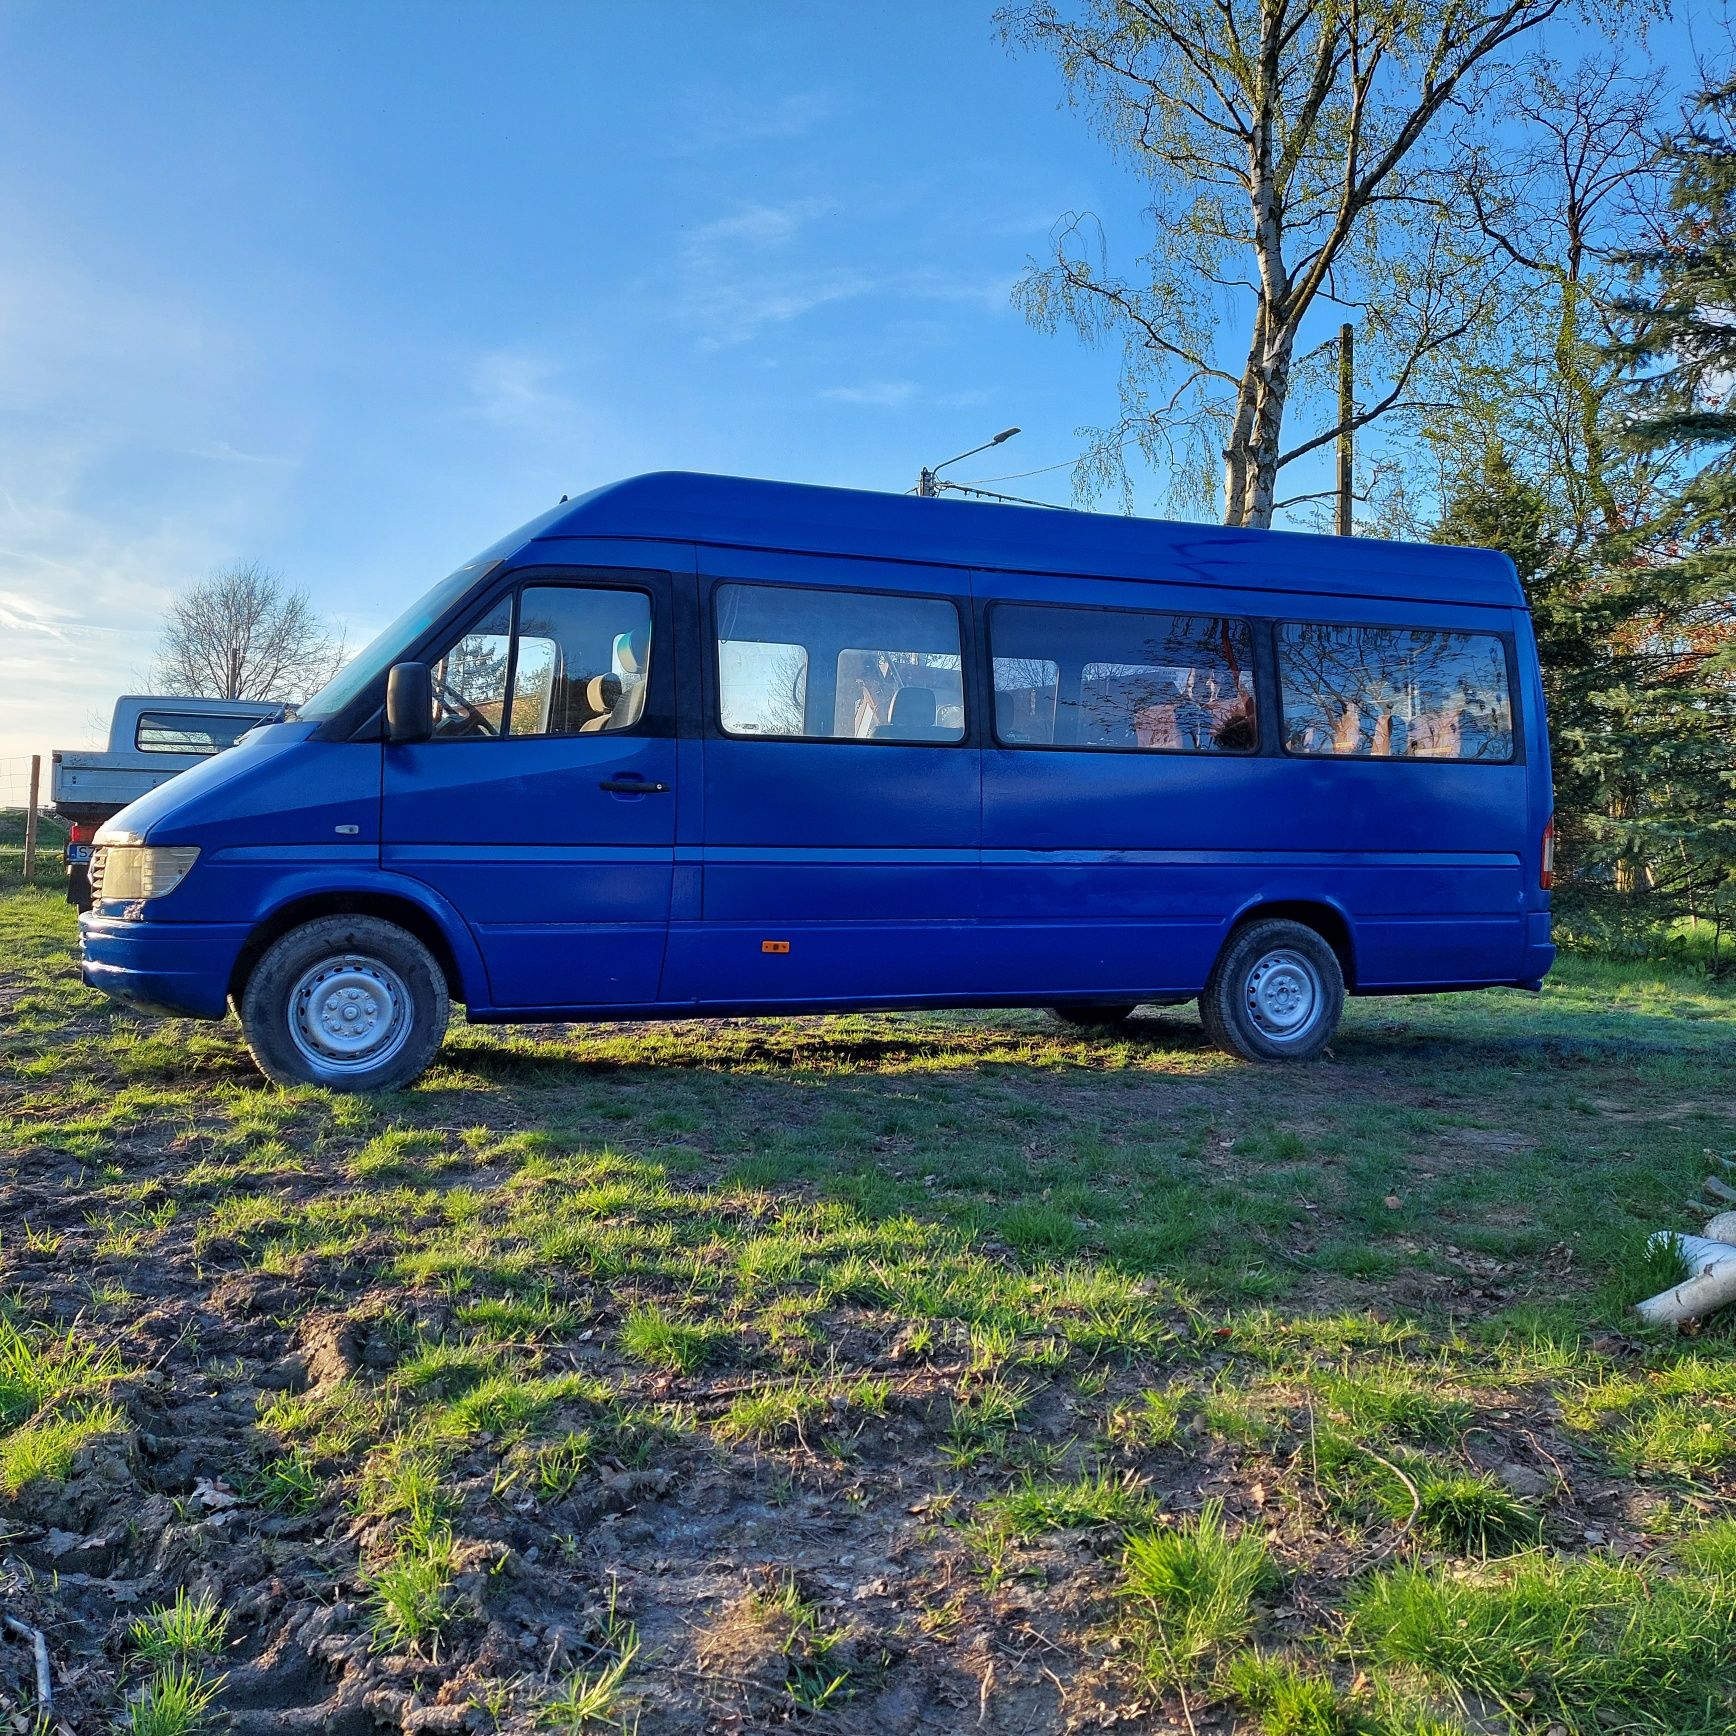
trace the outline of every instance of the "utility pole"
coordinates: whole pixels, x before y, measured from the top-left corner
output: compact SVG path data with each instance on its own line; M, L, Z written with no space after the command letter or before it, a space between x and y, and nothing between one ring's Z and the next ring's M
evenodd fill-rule
M1354 447L1354 435L1351 425L1355 412L1354 395L1354 328L1346 322L1340 327L1338 394L1339 431L1337 441L1337 472L1336 533L1345 537L1353 534L1352 499Z
M916 493L919 497L932 498L938 496L939 490L934 471L924 466L920 472Z
M37 850L38 814L41 757L37 754L31 756L23 854L23 880L27 886L33 882Z

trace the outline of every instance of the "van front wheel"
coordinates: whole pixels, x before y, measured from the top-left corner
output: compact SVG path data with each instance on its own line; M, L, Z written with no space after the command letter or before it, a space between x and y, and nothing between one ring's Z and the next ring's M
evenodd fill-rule
M1337 956L1317 931L1285 918L1251 922L1231 935L1213 968L1199 1002L1206 1033L1215 1046L1248 1060L1308 1060L1317 1057L1331 1041L1343 1012L1344 980Z
M449 1017L449 996L443 973L428 949L411 933L378 917L324 916L289 931L267 948L248 980L238 1008L250 1052L263 1073L282 1085L312 1084L344 1092L381 1092L404 1086L425 1071L441 1044Z

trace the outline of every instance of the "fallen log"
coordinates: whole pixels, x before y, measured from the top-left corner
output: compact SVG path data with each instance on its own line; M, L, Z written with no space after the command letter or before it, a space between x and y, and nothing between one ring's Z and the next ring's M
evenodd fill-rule
M1680 1324L1700 1318L1736 1301L1736 1245L1662 1230L1649 1238L1648 1247L1663 1249L1671 1246L1689 1268L1690 1276L1677 1285L1637 1304L1634 1311L1648 1324Z
M1706 1240L1736 1245L1736 1211L1719 1213L1707 1224L1704 1234Z

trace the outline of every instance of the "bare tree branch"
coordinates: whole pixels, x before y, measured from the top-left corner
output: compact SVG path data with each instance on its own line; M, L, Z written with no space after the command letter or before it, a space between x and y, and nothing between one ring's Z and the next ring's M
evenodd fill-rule
M253 561L221 568L171 603L159 647L154 681L163 693L299 702L325 683L345 659L344 641L318 619L305 593L287 587L281 575Z

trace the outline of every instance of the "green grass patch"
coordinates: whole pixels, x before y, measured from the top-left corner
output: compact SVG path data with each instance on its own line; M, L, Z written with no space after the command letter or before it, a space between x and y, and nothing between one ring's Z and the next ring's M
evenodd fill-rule
M1736 1524L1725 1523L1679 1549L1673 1569L1594 1555L1572 1558L1530 1554L1471 1570L1407 1566L1377 1574L1355 1591L1350 1602L1351 1636L1359 1651L1387 1665L1417 1670L1449 1693L1484 1697L1530 1728L1554 1721L1589 1736L1615 1722L1693 1736L1729 1731L1733 1715L1729 1661L1736 1643Z
M623 1354L647 1366L682 1374L691 1374L724 1359L733 1335L721 1322L686 1318L657 1307L642 1305L632 1309L621 1327L619 1339Z
M1256 1597L1275 1583L1276 1574L1264 1539L1252 1532L1231 1533L1224 1522L1220 1503L1208 1502L1198 1516L1168 1529L1152 1529L1131 1535L1125 1548L1119 1592L1126 1602L1123 1626L1146 1677L1156 1687L1175 1687L1195 1678L1225 1648L1245 1638L1254 1623Z
M1142 1486L1123 1477L1103 1472L1068 1482L1039 1482L1031 1478L1014 1490L981 1503L984 1515L1014 1536L1030 1538L1055 1530L1108 1525L1125 1526L1148 1522L1154 1515L1154 1502Z

